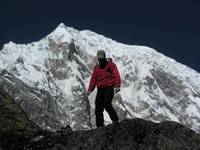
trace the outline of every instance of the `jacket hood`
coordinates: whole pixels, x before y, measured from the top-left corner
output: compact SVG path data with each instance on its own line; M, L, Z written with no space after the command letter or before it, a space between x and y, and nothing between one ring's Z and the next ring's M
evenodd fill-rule
M113 58L106 58L107 62L113 62L112 59Z

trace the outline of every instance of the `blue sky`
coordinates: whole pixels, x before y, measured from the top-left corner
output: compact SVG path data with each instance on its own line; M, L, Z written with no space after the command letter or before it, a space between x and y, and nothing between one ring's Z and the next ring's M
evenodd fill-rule
M121 1L111 0L103 0L99 1L91 0L58 0L54 1L48 0L2 0L0 3L1 7L0 12L0 43L1 47L5 43L12 41L18 43L27 43L37 41L45 36L55 29L62 21L66 26L70 26L80 30L88 29L113 39L119 42L127 44L149 46L166 55L200 72L200 62L199 64L200 53L200 1L196 0L171 0L166 1L156 0L125 0Z

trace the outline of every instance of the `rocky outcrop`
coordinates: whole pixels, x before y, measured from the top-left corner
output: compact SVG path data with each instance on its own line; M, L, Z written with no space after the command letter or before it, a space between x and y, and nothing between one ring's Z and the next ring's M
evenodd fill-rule
M11 149L19 149L23 147L23 146L27 144L33 135L34 132L39 129L39 128L30 121L25 113L18 104L16 104L14 100L6 91L1 88L0 89L0 149L10 150Z
M35 150L39 149L48 150L83 150L126 150L196 150L200 149L200 145L199 144L200 140L200 136L188 128L174 122L163 122L158 124L148 121L141 119L133 119L129 120L124 120L117 125L110 125L103 127L87 131L78 131L74 132L70 130L64 130L45 136L38 141L30 143L26 148L28 150Z
M46 131L41 129L30 121L27 116L21 108L20 105L16 104L13 98L4 90L0 87L0 150L81 150L95 150L93 149L102 150L170 150L200 150L200 135L196 133L190 129L178 123L165 121L160 123L155 123L141 119L127 119L122 121L116 125L112 125L112 124L102 127L96 129L79 131L72 131L71 127L68 126L55 132Z

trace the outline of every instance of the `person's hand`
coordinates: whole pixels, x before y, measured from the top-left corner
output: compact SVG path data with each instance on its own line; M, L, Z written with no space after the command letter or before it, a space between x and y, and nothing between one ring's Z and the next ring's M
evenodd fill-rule
M89 91L87 91L86 95L87 93L87 96L90 96L91 92Z
M116 88L115 88L114 92L115 90L115 94L119 92L120 90L120 88L118 87Z

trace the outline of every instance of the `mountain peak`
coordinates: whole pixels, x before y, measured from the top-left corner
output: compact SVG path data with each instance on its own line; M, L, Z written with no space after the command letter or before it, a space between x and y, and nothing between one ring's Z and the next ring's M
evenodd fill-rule
M60 23L57 28L59 27L63 28L61 27L66 27L64 23Z
M168 57L165 56L150 48L142 46L127 45L117 42L88 30L79 31L71 27L67 27L62 22L55 30L42 40L29 44L8 44L0 53L0 67L13 74L16 78L5 76L0 77L0 82L4 85L5 89L15 88L15 90L9 90L22 107L29 115L35 121L42 127L47 128L49 127L55 129L68 124L74 129L85 129L94 127L94 121L90 118L94 118L94 107L95 91L89 98L85 95L93 67L96 63L95 55L98 49L105 49L108 57L112 57L119 69L122 81L122 85L120 93L115 96L114 100L116 108L119 113L121 120L127 118L141 118L159 122L157 121L169 120L178 122L184 124L198 132L200 132L199 110L200 106L200 74ZM75 39L75 43L70 43L71 39ZM30 92L24 93L25 89ZM28 110L33 107L34 111ZM19 78L24 84L18 81ZM106 121L110 121L107 116Z
M59 43L60 42L67 42L69 43L72 38L76 38L78 33L80 32L72 27L67 27L64 23L60 23L54 31L50 33L47 37L51 39L55 39L54 40Z

